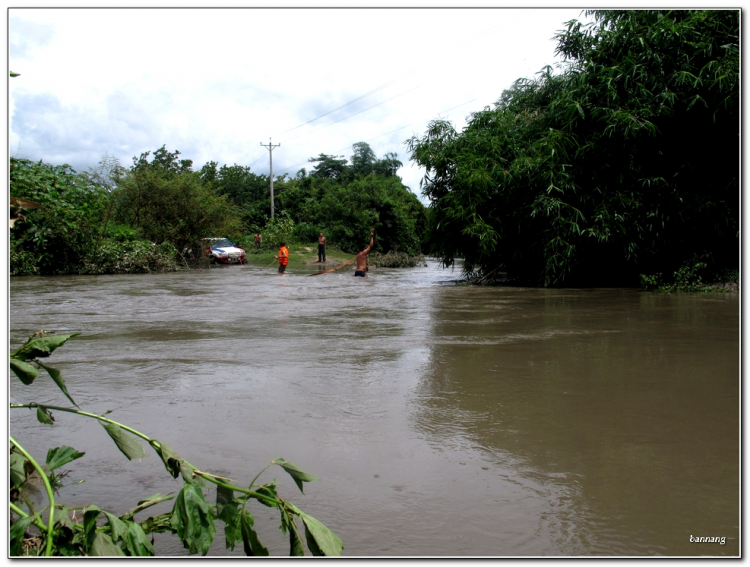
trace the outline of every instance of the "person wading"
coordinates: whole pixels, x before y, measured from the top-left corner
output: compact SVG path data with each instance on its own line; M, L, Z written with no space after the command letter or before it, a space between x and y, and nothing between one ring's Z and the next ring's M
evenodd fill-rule
M354 273L355 277L365 277L368 270L367 260L367 256L373 248L374 242L374 230L370 230L370 242L368 247L359 252L356 256L356 269Z
M279 267L278 270L279 274L284 274L288 263L289 251L284 242L280 243L279 256L274 255L274 258L278 259L279 263Z
M318 242L318 263L326 263L326 249L327 241L323 233L324 232L320 232Z

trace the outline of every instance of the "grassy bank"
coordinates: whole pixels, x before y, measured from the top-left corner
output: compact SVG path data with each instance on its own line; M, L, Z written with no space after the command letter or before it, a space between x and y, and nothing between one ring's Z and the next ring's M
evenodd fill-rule
M318 264L317 243L310 244L289 244L289 268L298 268L311 265L319 266L324 265L328 266L332 268L340 264L349 260L354 256L341 251L334 247L328 246L326 250L326 264ZM258 252L253 248L246 249L248 264L257 265L274 265L278 262L274 259L274 255L278 255L278 248L268 248L264 246Z

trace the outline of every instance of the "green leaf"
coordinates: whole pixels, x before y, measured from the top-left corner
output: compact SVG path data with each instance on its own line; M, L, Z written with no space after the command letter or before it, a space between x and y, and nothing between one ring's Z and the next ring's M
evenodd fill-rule
M111 423L103 424L102 425L107 432L114 441L122 453L130 460L137 458L142 458L146 456L145 450L139 442L129 435L122 431L119 425Z
M95 532L89 551L89 555L106 557L111 556L123 556L125 555L121 549L115 544L110 536L103 532Z
M200 488L193 484L185 484L178 495L173 508L171 522L171 527L176 531L184 546L192 554L200 552L205 556L209 549L215 534L215 528L212 514Z
M148 498L140 501L139 501L137 506L124 514L120 517L124 520L130 519L137 513L161 502L175 498L171 495L167 495L163 496L159 493L158 493Z
M165 444L154 440L150 442L151 445L163 461L168 472L176 479L180 474L181 466L181 460L179 456L175 451Z
M242 537L245 552L247 556L269 556L268 550L262 542L258 538L257 534L253 528L254 522L252 515L247 511L243 509L240 513L240 521Z
M72 520L68 515L68 510L65 506L60 509L56 510L55 515L55 525L67 528L73 532L75 524Z
M64 465L85 455L85 452L79 452L72 448L67 446L63 446L49 450L46 457L46 463L50 471L52 471Z
M233 550L235 543L241 539L241 535L238 514L238 504L234 497L234 490L220 485L217 488L217 498L216 502L217 518L225 522L225 527L224 531L227 548Z
M38 421L43 424L47 424L51 425L54 423L54 419L49 411L44 406L38 405L36 414Z
M137 523L133 522L127 522L128 529L123 538L123 548L127 555L132 556L153 556L155 552L153 545L141 526Z
M69 394L64 380L61 375L60 371L56 369L47 366L37 361L36 363L41 367L45 369L49 375L57 385L64 394L70 401L73 405L77 405Z
M313 555L336 556L340 556L344 546L341 540L329 529L323 524L313 517L301 512L300 516L305 526L306 539L310 550Z
M49 357L53 351L60 347L70 338L80 335L79 333L64 335L52 335L33 340L26 344L15 354L15 358L25 361L31 359Z
M217 510L217 517L226 522L230 521L237 512L237 503L234 499L234 491L230 488L219 485L217 488L217 498L216 502Z
M116 542L122 539L124 534L128 531L128 524L124 521L119 518L108 512L104 511L104 513L109 523L110 527L110 536L113 542Z
M10 526L10 550L9 554L12 556L20 556L22 553L24 536L26 531L33 521L36 516L32 515L17 520Z
M159 533L167 531L174 533L174 530L171 525L172 512L168 512L159 515L150 517L139 523L146 534L147 533Z
M88 550L93 544L96 534L96 523L101 511L96 505L91 505L85 509L83 520L83 535L86 549Z
M279 499L276 489L276 482L270 482L260 487L255 490L258 494L264 495L277 500ZM277 504L273 503L270 503L263 499L255 497L256 500L262 504L268 507L277 507Z
M25 458L20 454L13 451L10 455L10 476L12 485L16 487L21 487L26 480L25 467L24 469Z
M290 542L290 556L305 556L305 552L303 544L295 522L294 521L293 517L289 517L289 520L287 526L289 532Z
M13 358L10 358L10 368L25 385L30 385L36 377L40 374L39 370L24 362Z
M302 493L304 493L303 488L303 482L310 482L317 479L317 478L303 471L295 465L286 461L282 458L278 458L272 461L272 463L281 466L293 479Z

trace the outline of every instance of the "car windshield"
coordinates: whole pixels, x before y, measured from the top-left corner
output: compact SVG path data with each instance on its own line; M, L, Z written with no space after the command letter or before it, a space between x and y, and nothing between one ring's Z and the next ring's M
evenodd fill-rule
M229 247L233 246L232 242L228 239L226 238L220 238L211 244L212 248L221 247Z

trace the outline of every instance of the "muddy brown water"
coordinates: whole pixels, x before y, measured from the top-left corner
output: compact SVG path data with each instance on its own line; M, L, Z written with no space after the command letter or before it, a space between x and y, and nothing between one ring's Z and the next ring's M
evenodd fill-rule
M364 280L342 272L310 278L301 270L280 277L273 268L237 266L174 274L10 279L10 340L13 347L38 328L82 333L50 358L63 373L72 396L84 410L100 413L113 409L111 417L167 443L195 465L246 484L274 457L283 457L321 479L306 485L304 496L278 466L265 472L260 481L279 480L279 492L341 536L347 556L649 556L738 555L740 551L740 366L738 294L656 294L627 289L560 290L460 287L446 282L459 276L431 261L425 269L376 269ZM17 408L10 413L10 434L42 460L48 448L67 444L87 454L72 464L59 500L71 506L92 503L121 514L149 495L179 491L181 481L173 480L153 452L140 462L127 462L95 421L57 412L54 427L38 424L32 411ZM10 401L68 405L51 380L41 377L29 388L11 377ZM275 511L253 503L257 530L273 555L289 553ZM160 533L155 544L159 555L187 554L175 536ZM242 555L242 545L225 551L222 523L218 523L211 555ZM725 544L691 542L691 537L725 537ZM168 511L170 502L150 512Z

